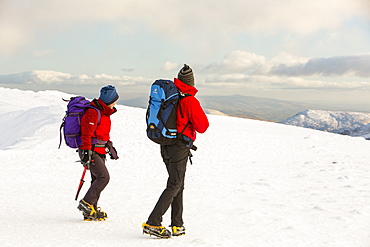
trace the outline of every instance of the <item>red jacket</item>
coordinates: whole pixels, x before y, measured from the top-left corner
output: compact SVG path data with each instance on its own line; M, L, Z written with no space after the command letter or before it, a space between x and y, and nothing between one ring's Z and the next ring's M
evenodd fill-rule
M209 126L208 119L198 100L194 97L198 91L195 87L190 86L175 78L174 83L179 90L183 93L192 95L180 100L180 104L178 108L177 115L177 130L180 134L183 130L185 131L182 133L193 140L197 139L196 138L196 132L203 133L206 131ZM184 130L184 127L189 123L188 127Z
M94 101L90 104L99 109L101 114L100 122L98 125L98 112L94 109L88 109L83 116L81 120L81 135L82 143L79 148L85 150L91 150L95 151L101 154L106 154L105 147L95 147L92 149L92 139L93 137L97 139L102 141L106 141L110 140L110 136L111 124L110 115L116 112L115 108L111 109L100 99L98 99L98 103L100 104L101 108L94 103Z

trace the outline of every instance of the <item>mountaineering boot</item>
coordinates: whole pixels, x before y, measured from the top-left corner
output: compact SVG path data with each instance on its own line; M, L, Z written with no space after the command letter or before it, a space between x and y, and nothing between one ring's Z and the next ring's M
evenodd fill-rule
M142 226L143 230L143 234L153 235L159 238L166 238L166 239L171 237L171 232L164 227L162 226L152 226L145 223L143 223Z
M185 235L185 227L183 226L179 227L175 226L170 226L172 230L172 236L178 236Z
M105 219L108 218L106 213L102 211L101 212L101 208L99 206L96 211L96 220L101 221L107 220Z
M95 219L95 217L87 215L87 214L83 212L84 221L94 221Z
M88 203L82 199L79 203L78 207L77 208L81 211L83 212L84 220L87 220L88 217L88 220L95 220L97 215L97 213L95 209L94 210L94 206Z
M98 207L96 211L96 216L90 216L83 212L84 221L105 221L107 217L107 214L105 212L101 211L100 207Z

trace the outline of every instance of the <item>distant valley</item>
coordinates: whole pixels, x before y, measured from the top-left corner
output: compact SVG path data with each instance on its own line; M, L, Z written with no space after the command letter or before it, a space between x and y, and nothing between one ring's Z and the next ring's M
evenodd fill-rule
M259 120L277 122L284 124L308 128L335 133L340 134L354 136L360 136L370 140L370 113L364 113L344 110L340 111L340 107L309 104L265 98L239 95L232 95L230 96L201 96L197 97L200 101L203 107L207 113L217 115L226 115ZM120 100L119 103L130 106L146 108L148 104L148 95L127 100Z
M286 101L267 98L238 95L222 96L215 96L201 96L197 97L206 111L211 114L226 115L239 117L266 121L279 122L293 116L299 112L309 109L338 110L334 107L329 107L311 104L308 104L291 101ZM120 104L137 107L146 108L148 104L148 96L143 96L130 99L124 99L119 101Z

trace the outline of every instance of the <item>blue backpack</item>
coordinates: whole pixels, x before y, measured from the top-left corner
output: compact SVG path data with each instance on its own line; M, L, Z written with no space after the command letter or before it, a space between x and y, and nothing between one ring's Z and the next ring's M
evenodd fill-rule
M98 113L98 125L100 122L101 114L99 110L90 104L91 102L84 97L80 96L75 96L77 97L72 97L68 100L62 99L67 102L68 102L66 114L62 121L63 121L60 127L60 140L59 149L62 141L62 128L63 130L63 134L65 141L66 145L71 148L78 148L82 144L81 135L81 119L86 110L90 108L95 109ZM94 143L94 138L93 141Z
M176 124L177 110L179 104L179 100L190 95L188 94L184 94L179 91L172 81L168 80L157 80L152 84L150 94L146 117L147 129L147 137L156 143L163 145L174 145L177 141L178 133L176 128ZM184 129L185 131L186 125Z

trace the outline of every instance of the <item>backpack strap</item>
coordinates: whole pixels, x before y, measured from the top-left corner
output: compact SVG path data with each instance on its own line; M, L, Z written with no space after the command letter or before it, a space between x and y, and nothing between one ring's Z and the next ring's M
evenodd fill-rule
M195 151L197 150L197 147L194 145L192 140L188 137L185 137L190 140L185 140L183 133L191 123L192 122L188 121L182 130L178 135L178 141L185 143L186 147ZM184 98L189 96L193 96L193 95L186 93L185 94L181 92L180 93L180 100ZM181 117L184 118L183 112L181 106L181 104L179 104L179 109ZM192 164L191 158L192 156L190 152L189 151L189 156L191 164Z
M176 101L177 102L179 106L179 102L181 95L180 97L180 92L178 92L179 96L179 98L171 99L166 100L164 99L161 100L161 109L165 109L166 108L165 103L166 102L171 105L175 106ZM161 114L159 118L158 116L158 118L161 122L166 130L168 131L169 129L167 126L167 125L163 120L161 116ZM172 96L168 97L170 98L174 96L173 94ZM150 112L147 112L147 117L149 113ZM158 132L160 131L158 130L157 130Z
M99 109L95 107L90 105L91 106L87 106L87 108L95 109L97 111L98 115L98 126L100 123L101 117L101 113Z
M168 103L173 104L176 102L178 102L178 106L180 113L181 117L184 118L182 111L181 104L180 105L180 100L181 100L186 97L189 96L193 96L190 94L185 93L185 94L180 91L178 92L179 94L179 98L177 99L172 99L167 101ZM164 127L168 130L168 128L164 122L163 122L162 118L159 118L159 119L162 123ZM191 122L187 123L185 127L181 132L180 134L182 134L190 123ZM164 102L164 101L162 98L162 107ZM148 115L148 112L147 113Z
M64 127L65 121L64 123L65 116L62 121L62 123L60 127L60 141L58 149L60 149L62 141L62 128Z
M93 148L96 147L105 147L105 146L107 142L105 141L100 140L96 138L92 137L92 140L91 140ZM94 99L94 103L97 104L97 107L96 107L89 105L88 108L95 109L97 111L98 115L98 122L97 127L100 123L101 118L101 114L100 109L102 108L101 106L96 99Z
M93 102L96 106L96 107L90 105L89 108L93 108L93 109L97 110L98 114L98 124L100 123L101 115L100 109L101 111L103 108L100 103L99 103L97 99L94 99Z
M62 123L60 127L60 141L58 149L60 149L62 141L62 128L64 127L65 123L65 118L67 117L67 113L62 120ZM70 102L70 100L67 100L63 98L61 99L66 102Z
M193 95L186 93L184 93L180 92L179 94L179 96L180 94L179 101L186 97L191 96ZM179 105L179 109L181 117L184 118L183 112L182 109L180 102ZM185 129L187 127L186 125Z

